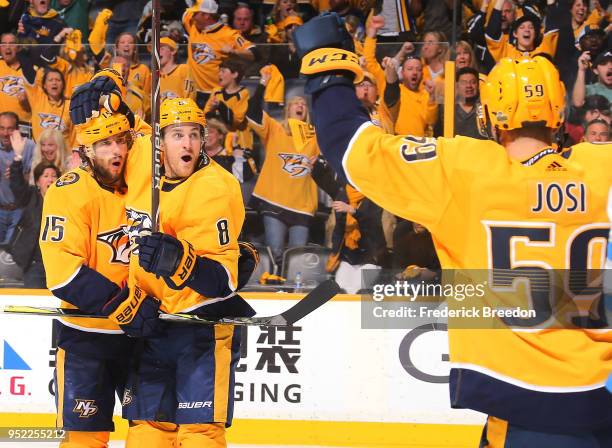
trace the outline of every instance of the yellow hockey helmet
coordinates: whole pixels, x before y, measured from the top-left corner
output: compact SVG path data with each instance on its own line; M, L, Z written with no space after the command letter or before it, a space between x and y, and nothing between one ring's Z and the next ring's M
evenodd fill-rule
M189 123L193 123L201 125L204 129L206 126L206 120L203 112L198 106L193 99L187 98L172 98L163 101L160 108L160 128L162 129L172 124Z
M76 137L78 144L87 148L92 148L94 143L119 134L127 132L131 130L130 124L128 119L125 115L118 113L111 113L105 109L101 109L100 114L96 117L83 124L76 126Z
M493 127L503 130L511 130L529 126L542 125L557 130L564 122L565 92L564 84L560 81L558 71L550 61L544 57L537 56L533 58L525 58L517 59L505 58L499 61L489 74L487 79L481 87L481 98L482 110L479 114L479 123L482 131L486 130L488 122Z

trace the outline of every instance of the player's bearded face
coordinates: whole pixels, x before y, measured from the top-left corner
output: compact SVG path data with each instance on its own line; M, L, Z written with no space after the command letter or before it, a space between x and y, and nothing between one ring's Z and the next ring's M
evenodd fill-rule
M106 185L113 186L122 184L128 149L127 132L116 136L94 143L94 150L95 156L93 169L99 180Z
M165 173L168 178L175 179L179 179L188 177L194 172L198 159L202 142L201 129L200 125L189 123L182 123L169 126L165 131L163 138L164 164Z

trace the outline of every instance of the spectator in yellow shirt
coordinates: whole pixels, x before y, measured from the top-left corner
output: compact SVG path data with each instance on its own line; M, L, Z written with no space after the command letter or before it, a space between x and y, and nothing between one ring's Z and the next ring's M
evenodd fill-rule
M384 94L384 102L391 111L393 116L397 116L395 124L395 133L401 135L425 136L432 133L431 129L436 122L438 106L435 102L433 82L422 84L423 74L423 68L421 60L414 56L410 56L403 62L401 71L402 77L402 83L398 79L398 60L388 57L383 60L387 83Z
M183 25L189 36L188 61L192 74L196 91L196 101L199 107L203 108L211 93L218 85L218 76L220 63L231 56L248 61L254 61L254 56L250 48L254 46L237 31L219 21L218 4L213 0L202 0L198 5L186 10L183 16Z
M34 141L38 141L42 132L46 129L57 129L62 132L65 141L68 146L72 148L75 138L69 112L70 108L70 100L65 97L65 81L63 75L59 70L50 68L42 69L41 87L35 82L35 78L33 70L31 78L26 72L26 82L25 87L32 114L32 132Z
M115 52L116 56L121 56L127 59L130 63L129 78L126 78L128 84L131 84L138 91L146 92L145 112L148 113L150 108L150 101L149 101L151 89L151 73L149 67L139 61L136 43L136 38L132 33L124 32L117 37L115 44Z
M17 57L18 48L16 36L11 33L2 33L0 39L0 72L0 111L13 111L18 115L20 124L29 127L31 116L24 86L25 79L23 73L21 65Z
M508 57L516 59L522 56L532 57L540 53L545 53L554 58L559 38L559 30L552 16L547 18L545 30L542 31L542 23L539 17L531 13L526 13L512 23L511 31L507 35L502 33L501 22L501 9L505 0L497 0L486 28L485 38L489 52L495 61ZM555 0L547 0L547 4L552 4Z
M178 49L177 43L169 37L162 37L160 40L160 70L161 74L160 79L162 100L169 98L169 99L178 97L187 98L194 98L194 91L190 68L187 64L176 64L176 56Z

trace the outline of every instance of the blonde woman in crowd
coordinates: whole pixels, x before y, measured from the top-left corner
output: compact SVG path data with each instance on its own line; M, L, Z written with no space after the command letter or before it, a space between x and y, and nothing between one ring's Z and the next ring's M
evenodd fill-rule
M65 141L61 132L56 129L50 128L42 131L36 143L32 161L32 167L36 166L41 162L46 162L53 165L59 169L62 174L70 169L70 159ZM33 173L30 173L30 184L34 185L34 180Z
M456 70L461 68L468 67L478 70L474 51L471 45L467 41L461 40L456 43L456 51L455 66Z
M313 128L310 124L308 107L304 98L299 96L291 97L285 107L285 118L281 121L276 120L263 111L263 98L265 87L271 77L265 71L255 93L249 100L247 115L249 125L261 139L266 155L253 195L258 201L257 207L262 214L265 230L265 242L271 249L276 260L280 262L285 245L285 240L288 233L288 247L306 245L308 238L310 221L316 211L318 202L317 189L313 180L310 159L320 153Z
M439 77L444 78L444 64L449 58L449 50L446 36L440 31L430 31L424 34L422 47L421 50L421 57L423 64L423 82L426 82L430 80L435 80Z

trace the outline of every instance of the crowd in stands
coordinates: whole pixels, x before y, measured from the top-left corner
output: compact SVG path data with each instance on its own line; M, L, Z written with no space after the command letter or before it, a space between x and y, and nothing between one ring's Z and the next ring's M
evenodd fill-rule
M499 58L546 54L559 68L567 94L566 124L558 139L560 149L582 141L601 142L610 140L612 88L612 56L608 0L292 0L238 2L231 0L161 0L161 32L160 53L162 98L193 97L209 119L206 153L235 175L241 184L248 213L242 238L269 247L278 275L286 248L314 244L329 248L325 268L351 294L361 289L361 269L393 268L410 277L434 275L439 266L429 232L418 224L399 220L335 177L320 154L310 118L308 97L303 94L304 80L299 78L300 64L293 41L293 31L315 15L332 11L343 17L365 71L364 80L355 86L358 97L374 121L388 132L422 138L443 135L445 101L454 101L454 134L485 139L475 119L479 111L479 85ZM127 80L127 103L133 112L149 120L151 108L151 72L150 67L152 2L143 0L0 0L0 241L26 274L25 286L44 287L44 274L34 236L39 232L40 203L51 180L80 164L68 108L71 92L100 68L113 67ZM445 98L445 62L454 59L455 98Z

